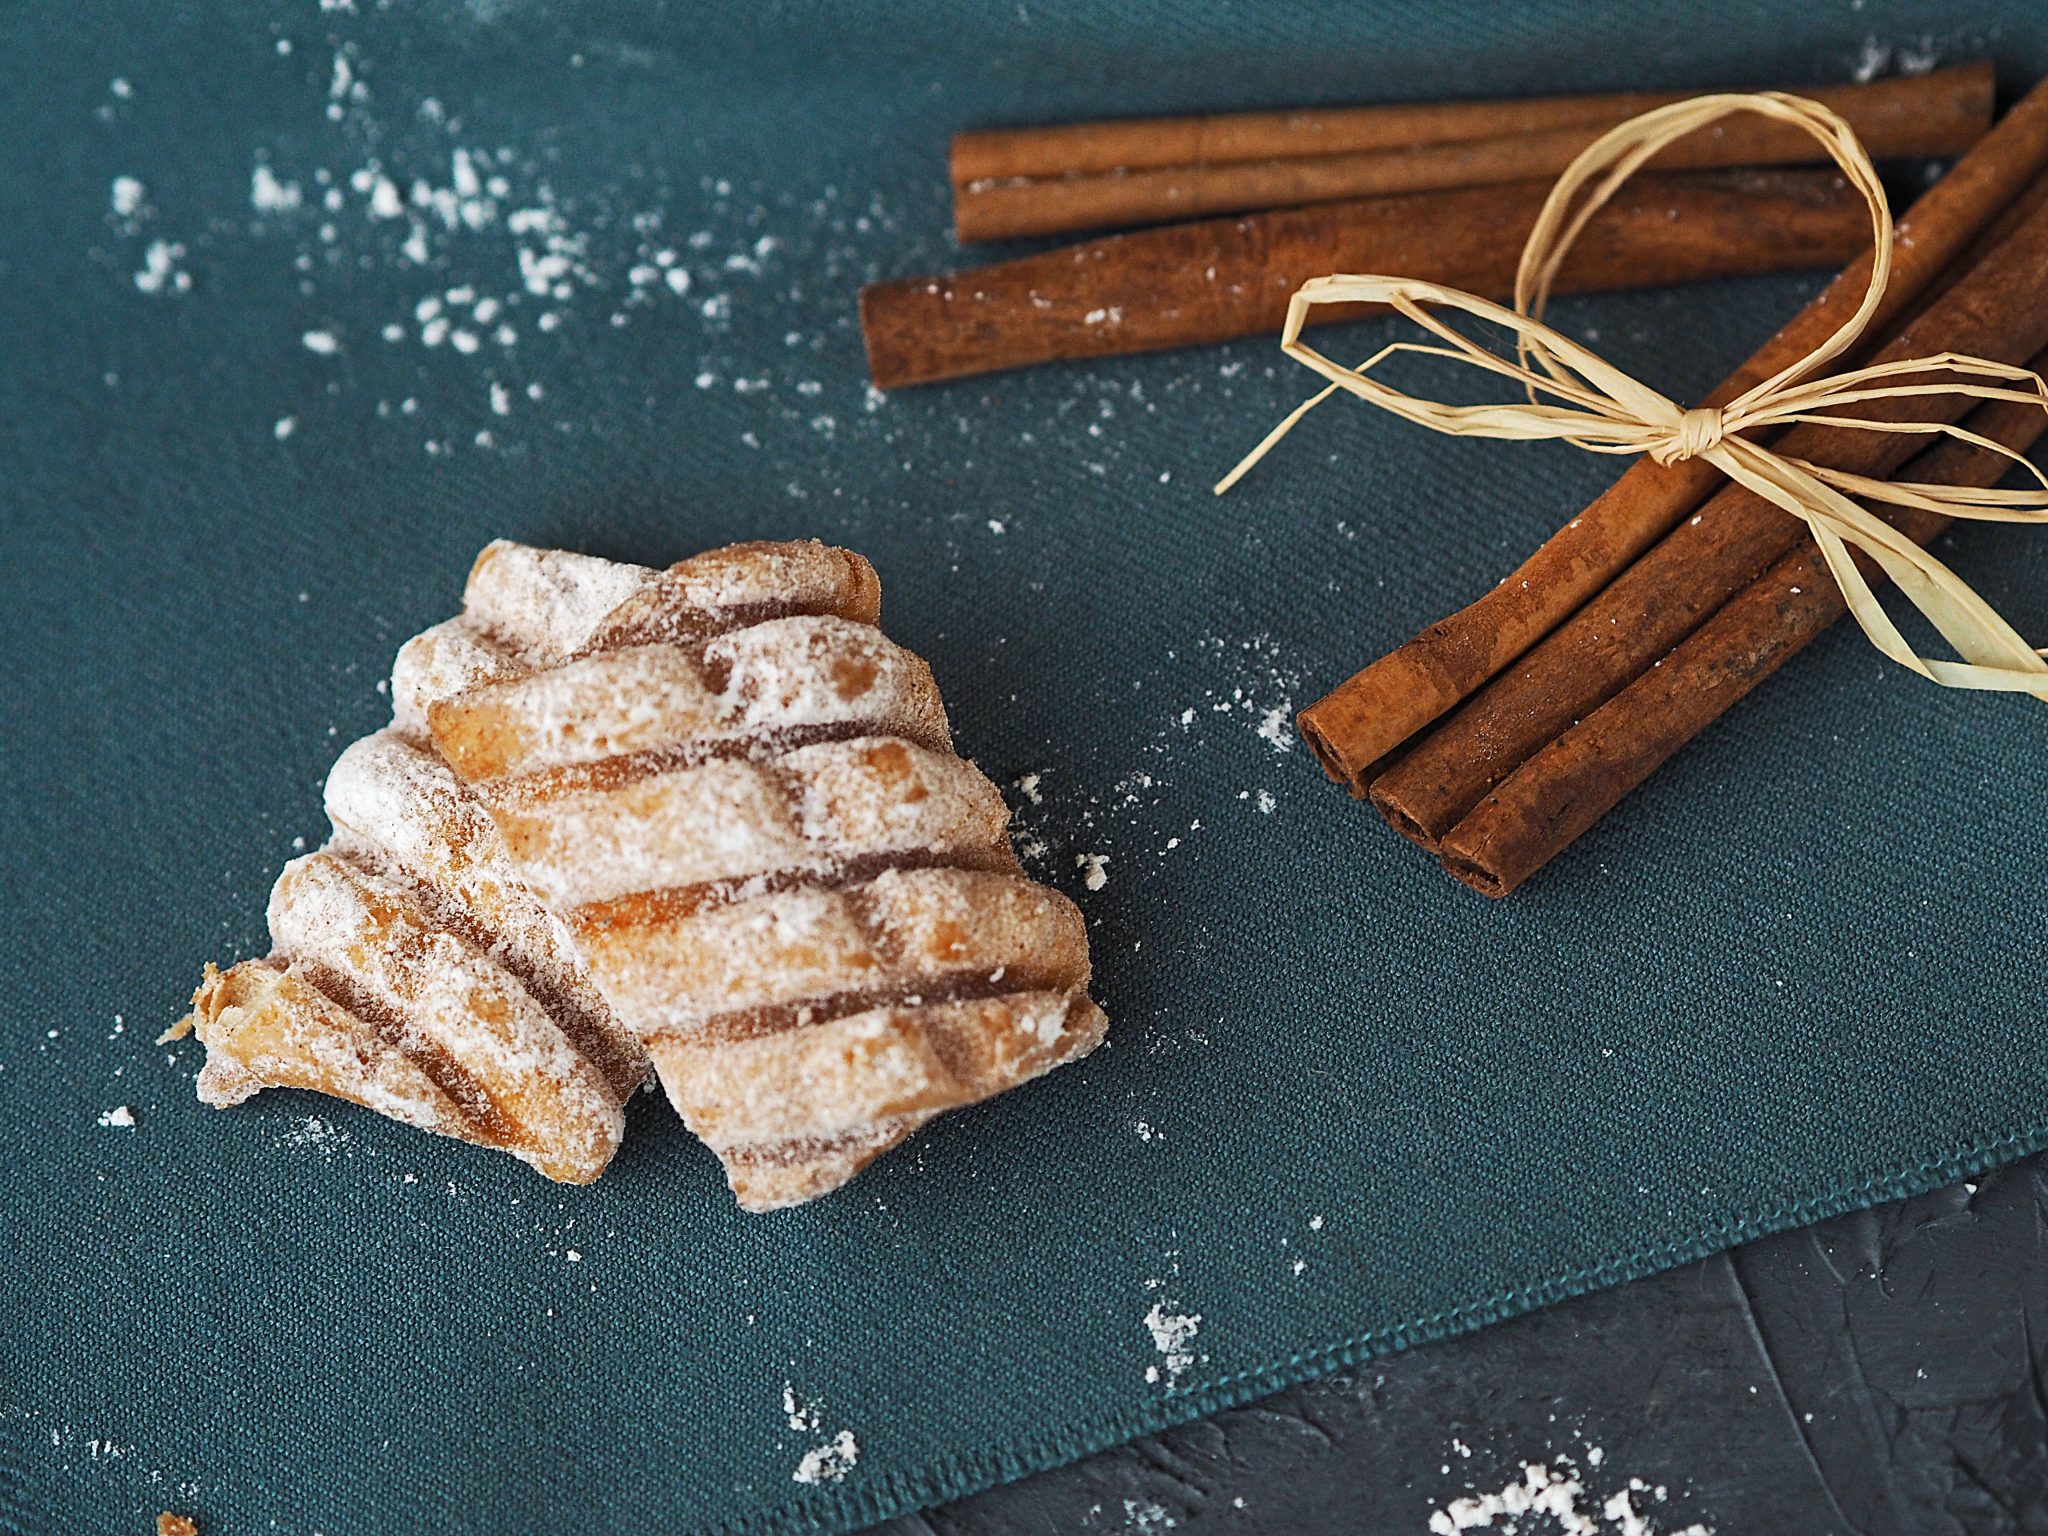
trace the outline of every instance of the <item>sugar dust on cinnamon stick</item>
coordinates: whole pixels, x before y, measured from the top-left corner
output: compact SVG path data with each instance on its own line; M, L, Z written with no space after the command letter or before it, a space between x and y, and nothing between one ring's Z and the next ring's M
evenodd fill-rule
M1600 133L1635 115L1694 93L1608 95L1366 107L1125 121L970 133L955 137L951 161L957 236L964 243L1128 227L1241 211L1554 177ZM1994 104L1991 66L1970 64L1919 76L1803 91L1843 115L1873 156L1958 154L1985 133ZM1732 121L1675 143L1650 163L1661 170L1810 163L1825 159L1809 136L1759 119Z
M875 385L889 389L1060 360L1161 350L1280 330L1292 292L1310 278L1334 271L1371 271L1423 277L1504 299L1511 295L1518 252L1550 190L1545 181L1313 206L1146 231L959 273L870 284L861 294L862 326ZM1868 215L1863 201L1832 172L1774 170L1637 176L1594 217L1557 284L1560 292L1600 291L1841 264L1868 240ZM1317 320L1358 318L1365 307L1332 307Z

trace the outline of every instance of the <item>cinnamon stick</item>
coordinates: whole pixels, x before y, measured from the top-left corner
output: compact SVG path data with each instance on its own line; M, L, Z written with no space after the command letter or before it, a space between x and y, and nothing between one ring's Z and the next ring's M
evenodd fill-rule
M901 279L868 285L861 293L862 324L873 382L887 389L1070 358L1099 357L1200 344L1281 328L1292 292L1311 277L1344 270L1416 275L1503 298L1511 296L1518 253L1548 193L1547 182L1413 194L1181 225L1103 240L957 274ZM1869 238L1864 201L1829 171L1755 171L1638 176L1593 218L1562 275L1561 291L1592 291L1815 266L1843 260ZM1330 306L1318 319L1357 318L1366 306Z
M1530 758L1444 837L1440 851L1447 871L1490 897L1505 896L1581 835L1645 778L1846 611L1846 602L1817 547L1810 543L1781 558L1648 672ZM2012 465L1988 450L1949 440L1920 453L1898 477L1915 482L1993 486ZM2048 415L2037 406L2003 402L1981 407L1967 418L1968 429L2023 453L2048 425ZM1923 545L1948 525L1947 518L1907 508L1886 508L1887 518ZM1884 574L1860 552L1852 552L1864 574L1877 585ZM2035 370L2048 369L2048 351L2030 361Z
M1593 123L1611 124L1698 93L1634 92L1448 102L1398 103L1113 120L962 132L952 140L949 170L956 186L986 180L1083 174L1201 163L1227 163L1303 155L1351 153L1497 137ZM1979 63L1918 79L1989 69Z
M1405 753L1369 786L1373 803L1399 831L1432 849L1480 800L1542 747L1626 687L1767 567L1806 540L1805 525L1743 487L1728 485L1621 574L1574 616ZM1876 355L1874 361L1908 360L1951 350L2018 364L2048 344L2048 203L2044 203ZM1801 424L1774 444L1777 453L1875 477L1890 474L1917 446L1912 436ZM1941 394L1918 399L1874 401L1842 413L1874 420L1957 420L1970 404L1962 394Z
M1300 732L1330 776L1361 797L1389 754L1474 692L1579 608L1633 560L1696 508L1723 477L1703 460L1684 460L1665 467L1643 459L1489 592L1366 667L1298 715ZM1914 205L1900 224L1891 278L1876 324L1881 326L1906 312L2048 165L2048 81L2038 86ZM1722 406L1812 350L1854 312L1870 277L1867 251L1701 403Z
M963 136L954 142L956 237L966 243L1134 226L1247 210L1554 177L1601 133L1650 106L1683 99L1682 94L1467 104L1457 139L1393 138L1405 116L1416 118L1422 133L1449 121L1433 109L1351 109L1380 117L1266 113L1233 132L1220 131L1228 119L1170 119L1156 129L1126 122L1079 130L1036 130L1035 136ZM1975 63L1930 74L1806 92L1845 116L1874 157L1958 154L1981 138L1989 126L1995 93L1991 66ZM1809 163L1826 159L1813 139L1788 125L1753 117L1735 119L1680 140L1650 163L1661 170ZM990 163L1047 163L1059 136L1080 163L1048 172L987 172ZM1103 140L1121 146L1130 158L1102 167ZM1329 132L1304 132L1303 123L1327 125ZM961 177L962 162L982 173Z

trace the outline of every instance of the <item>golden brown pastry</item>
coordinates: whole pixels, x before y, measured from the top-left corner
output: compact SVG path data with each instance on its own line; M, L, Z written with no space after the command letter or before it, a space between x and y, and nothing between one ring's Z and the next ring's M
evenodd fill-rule
M1089 961L1083 920L1069 900L1024 876L1006 839L1007 810L996 787L952 750L946 717L928 667L878 631L879 582L864 559L814 543L733 545L651 574L628 591L555 661L489 644L506 613L530 616L558 602L565 583L592 605L596 577L570 582L573 557L493 544L477 561L461 618L410 643L399 664L401 721L417 709L446 761L487 803L524 882L566 926L592 981L646 1047L678 1112L720 1157L742 1206L763 1211L826 1193L938 1113L997 1093L1092 1050L1106 1024L1088 995Z
M190 1017L208 1050L198 1087L203 1100L224 1107L272 1086L308 1088L341 1097L411 1124L511 1152L553 1179L585 1183L601 1173L623 1136L623 1103L647 1073L647 1058L582 970L557 923L520 880L490 814L437 755L421 730L425 704L442 691L554 659L576 643L646 572L580 561L566 587L553 567L535 561L521 594L552 590L548 604L492 610L438 652L438 669L401 671L395 726L350 745L330 772L325 802L335 832L327 846L286 866L272 893L269 915L273 955L220 972L209 966Z

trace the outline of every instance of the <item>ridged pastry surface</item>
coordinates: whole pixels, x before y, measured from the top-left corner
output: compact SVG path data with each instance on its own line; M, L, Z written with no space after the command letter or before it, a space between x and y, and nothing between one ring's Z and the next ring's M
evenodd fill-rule
M192 1019L208 1049L198 1091L208 1103L232 1105L267 1087L300 1087L341 1097L406 1123L514 1153L554 1180L585 1183L601 1174L624 1134L623 1103L648 1072L648 1057L581 966L566 931L521 879L491 813L437 754L423 729L433 699L558 659L586 641L594 624L652 577L640 567L493 547L472 574L476 612L409 642L394 673L394 726L350 745L329 774L325 804L335 832L325 847L286 866L271 894L271 956L208 975L195 995Z
M1007 807L986 777L956 754L930 669L878 630L879 583L864 559L817 544L749 544L699 555L641 583L563 661L536 665L490 643L490 612L521 611L546 599L515 579L543 556L481 559L451 637L481 645L473 655L437 639L433 696L416 702L443 757L489 807L523 880L565 926L589 975L620 1020L640 1038L685 1122L718 1153L742 1206L765 1211L833 1189L938 1113L997 1094L1093 1049L1106 1024L1090 997L1085 927L1071 901L1023 874L1007 841Z

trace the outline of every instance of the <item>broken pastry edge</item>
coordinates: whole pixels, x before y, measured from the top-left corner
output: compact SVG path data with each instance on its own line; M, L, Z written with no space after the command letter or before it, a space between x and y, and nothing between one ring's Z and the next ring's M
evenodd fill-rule
M207 1049L207 1062L199 1074L198 1097L217 1108L233 1107L265 1089L304 1087L434 1131L460 1120L453 1103L391 1047L362 1028L336 1024L339 1018L352 1020L281 960L270 957L240 962L224 971L209 962L192 1000L193 1011L183 1021ZM376 1091L347 1092L347 1084L327 1085L320 1072L323 1045L330 1058L352 1048L367 1084L385 1072L404 1080L405 1092L393 1084ZM296 1054L266 1049L266 1036L275 1036L279 1045L296 1030L309 1031L309 1040Z
M288 862L274 886L269 924L276 949L321 993L424 1071L459 1105L483 1144L537 1147L553 1162L574 1165L608 1159L620 1139L624 1098L525 980L502 965L483 935L463 933L439 923L425 892L403 876L386 875L340 856L330 846Z
M195 1035L207 1049L207 1060L197 1077L198 1098L217 1108L232 1108L266 1089L296 1089L347 1102L385 1118L474 1145L508 1153L553 1182L584 1186L602 1175L623 1138L623 1111L601 1157L567 1160L482 1137L453 1100L398 1048L375 1034L280 958L242 961L224 971L209 961L192 1000L192 1011L165 1032L164 1041ZM266 1047L289 1038L296 1028L304 1037L291 1049Z

